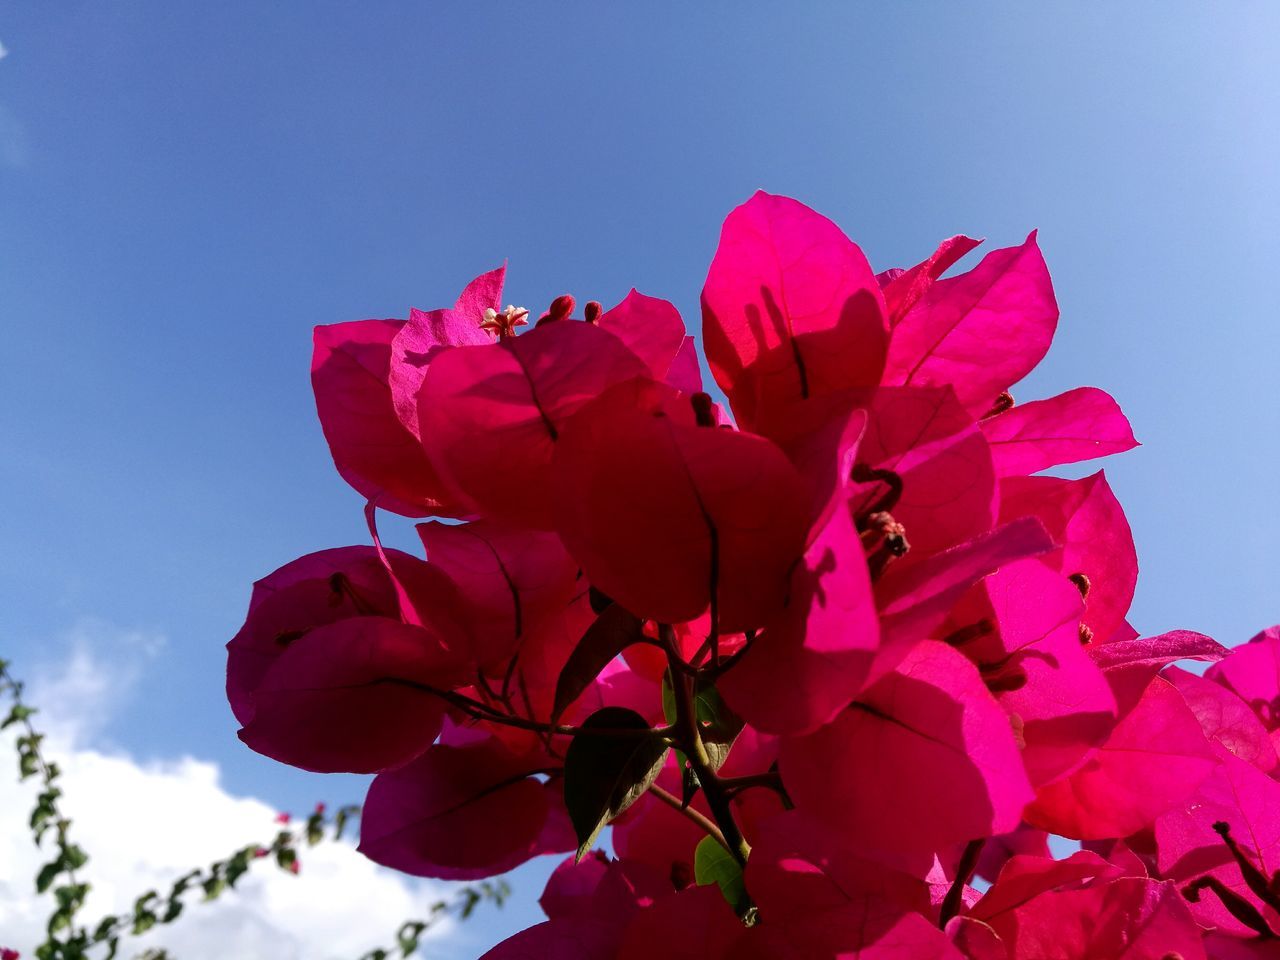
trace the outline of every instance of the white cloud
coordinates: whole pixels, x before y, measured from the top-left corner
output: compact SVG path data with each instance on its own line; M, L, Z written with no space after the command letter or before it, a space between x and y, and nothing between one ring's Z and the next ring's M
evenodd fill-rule
M0 59L4 59L9 53L8 49L0 42Z
M261 800L232 796L221 785L217 764L189 758L142 764L126 754L88 745L122 698L155 636L117 631L87 620L72 631L70 656L61 669L40 671L28 690L30 703L44 708L36 718L51 735L45 752L63 768L64 811L74 822L71 833L92 857L81 878L93 884L84 920L131 909L133 898L149 889L167 890L172 881L190 869L224 857L250 842L268 841L275 833L274 810ZM174 925L158 928L129 946L164 946L183 960L313 960L357 958L372 947L390 944L401 921L425 915L430 904L448 891L447 885L418 882L377 868L343 841L301 851L302 871L295 878L262 861L216 904L195 902ZM34 780L16 783L12 730L0 737L0 943L31 955L49 911L48 899L35 896L32 879L45 858L33 846L26 821L37 791ZM99 656L98 643L112 644L111 658ZM117 655L120 648L136 651L133 660Z

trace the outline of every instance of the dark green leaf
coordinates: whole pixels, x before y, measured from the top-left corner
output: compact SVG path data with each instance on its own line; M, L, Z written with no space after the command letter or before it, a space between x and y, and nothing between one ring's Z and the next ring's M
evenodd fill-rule
M588 628L566 662L558 678L550 722L555 723L572 702L577 699L606 666L626 648L643 638L642 621L618 605L614 604L605 609Z
M0 724L0 730L5 729L14 724L25 721L36 712L35 709L26 706L20 703L15 703L4 720Z
M42 894L48 890L63 868L61 856L59 858L42 866L36 877L36 892Z
M698 885L703 886L713 884L717 885L730 905L737 909L745 898L745 889L742 868L729 852L714 837L706 836L700 841L695 849L694 866L695 879Z
M418 948L422 934L427 925L420 921L410 921L403 924L397 934L397 941L402 957L407 957L413 954Z
M577 735L566 752L564 776L565 803L579 841L577 860L586 854L604 826L628 807L651 786L661 769L668 750L666 743L655 735L644 718L634 711L619 707L607 707L593 713L582 725L588 729L627 731L624 735Z

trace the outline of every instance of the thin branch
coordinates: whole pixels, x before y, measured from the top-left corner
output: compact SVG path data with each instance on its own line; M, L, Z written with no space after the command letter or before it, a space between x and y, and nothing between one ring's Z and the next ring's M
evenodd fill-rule
M730 850L723 833L717 825L710 819L690 805L684 805L678 797L655 784L650 786L649 790L655 797L682 814L719 842L726 850Z
M677 718L674 725L679 747L683 750L700 784L716 822L724 835L726 848L741 865L745 865L750 852L750 847L736 823L729 801L711 764L697 721L690 680L678 670L673 628L664 624L659 627L660 638L667 645L670 679L674 695Z
M952 917L959 912L965 887L971 879L977 867L979 858L986 841L986 838L978 838L966 845L957 865L955 877L945 896L940 908L939 927L944 928Z

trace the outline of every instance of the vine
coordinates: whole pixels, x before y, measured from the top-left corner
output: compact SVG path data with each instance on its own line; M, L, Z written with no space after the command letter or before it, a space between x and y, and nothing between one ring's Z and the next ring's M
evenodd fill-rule
M178 920L190 905L214 902L230 890L259 863L270 863L293 876L300 872L299 850L341 840L362 809L357 805L343 805L330 814L322 802L295 828L288 828L291 819L284 813L276 819L283 827L268 844L249 844L203 868L193 869L174 880L165 893L150 889L134 899L132 909L86 924L80 917L91 886L78 873L89 861L88 853L71 839L72 820L62 811L61 768L46 758L42 748L45 737L30 720L38 711L24 700L24 683L11 675L9 662L0 658L0 698L8 697L9 709L0 722L0 731L16 727L19 781L38 780L39 791L28 821L36 848L46 850L46 839L53 837L49 860L42 864L35 878L35 892L53 896L53 906L45 926L45 940L35 948L35 960L115 960L126 940ZM500 880L461 887L450 897L430 904L424 917L406 921L395 931L394 946L371 949L358 960L387 960L392 957L408 957L417 952L426 933L449 916L465 921L484 903L502 907L511 893L507 884ZM136 955L139 960L177 960L166 948L149 948ZM10 948L0 947L2 960L17 960L19 954Z

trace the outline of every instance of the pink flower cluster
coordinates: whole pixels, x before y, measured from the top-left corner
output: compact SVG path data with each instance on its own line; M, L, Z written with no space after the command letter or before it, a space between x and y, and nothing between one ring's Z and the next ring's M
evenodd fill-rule
M877 274L838 226L794 200L759 193L728 216L702 294L705 357L729 411L704 392L694 342L672 304L634 292L610 310L561 296L539 317L502 303L504 269L478 276L449 308L316 328L312 376L320 419L339 472L365 498L372 543L302 556L256 583L245 625L229 644L228 695L248 746L307 770L375 773L362 820L361 849L376 862L419 876L469 880L501 873L537 855L575 851L554 873L540 902L549 919L491 950L489 958L1000 958L1240 958L1274 956L1280 928L1280 632L1233 651L1185 630L1141 640L1126 620L1138 569L1129 525L1102 472L1072 481L1039 472L1135 447L1129 423L1109 395L1090 387L1016 405L1008 391L1047 353L1059 313L1036 239L989 253L969 272L942 276L979 242L954 236L916 267ZM420 518L425 559L381 546L375 509ZM1048 835L1083 841L1083 851L1054 860ZM1204 679L1170 665L1181 659L1218 661ZM591 849L608 824L616 860Z

